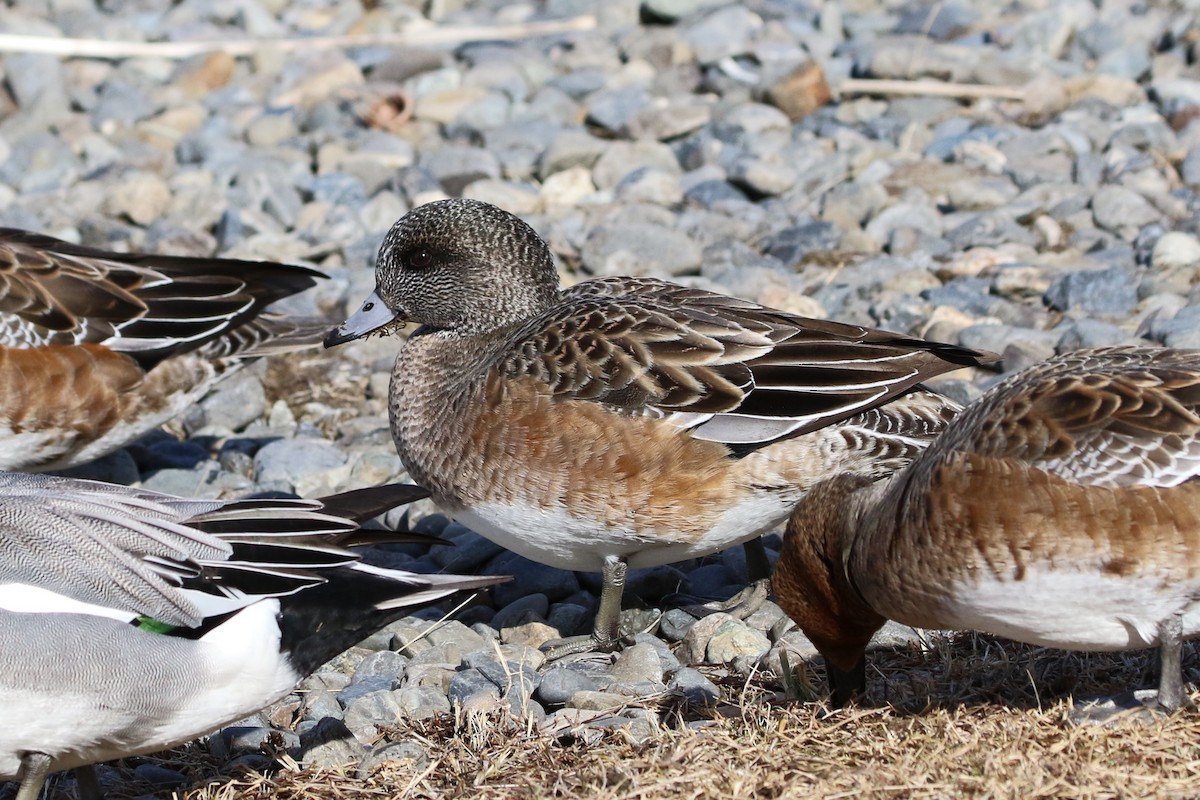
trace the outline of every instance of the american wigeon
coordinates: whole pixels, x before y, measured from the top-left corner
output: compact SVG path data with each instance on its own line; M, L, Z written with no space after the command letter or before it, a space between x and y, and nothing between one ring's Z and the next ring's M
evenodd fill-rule
M1120 650L1160 645L1163 664L1157 703L1177 709L1184 699L1179 657L1181 639L1200 634L1200 352L1143 347L1078 351L1050 359L1005 379L962 412L941 436L905 470L881 482L857 475L839 475L813 488L792 514L773 581L780 603L825 657L834 701L840 705L865 688L865 646L886 618L922 628L978 630L1033 644L1080 650Z
M279 699L319 665L415 606L433 602L459 590L491 585L503 578L416 574L363 564L350 548L379 541L397 541L397 534L359 529L359 522L428 493L406 484L374 487L318 500L249 499L237 501L194 500L120 486L39 475L0 473L0 709L0 780L20 779L19 800L36 800L47 773L158 750L198 737ZM400 539L426 539L406 533Z
M306 268L272 263L108 252L20 230L0 229L0 470L54 470L84 463L117 449L182 412L248 358L317 344L323 331L319 322L263 313L268 304L311 287L322 274Z
M602 571L604 583L593 636L552 651L556 656L581 647L616 648L621 594L626 570L696 557L747 541L782 522L812 482L846 468L878 475L902 466L954 413L956 406L918 388L931 375L992 360L991 355L852 325L803 318L735 298L647 278L607 278L586 281L562 290L549 248L524 221L487 203L448 199L414 209L395 224L383 242L376 268L377 290L325 343L329 346L415 321L421 325L406 341L394 366L390 396L392 431L401 459L415 480L430 488L436 501L460 522L521 555L558 568Z

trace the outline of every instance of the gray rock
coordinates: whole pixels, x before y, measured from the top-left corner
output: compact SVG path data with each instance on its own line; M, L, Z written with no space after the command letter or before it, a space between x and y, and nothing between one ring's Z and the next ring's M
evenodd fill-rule
M714 63L725 57L741 55L750 51L752 37L762 26L762 18L739 4L725 7L713 12L685 32L684 39L693 50L697 60L702 64Z
M601 189L614 188L633 171L644 167L663 171L669 174L679 174L682 170L673 150L668 146L660 142L645 140L632 142L615 141L608 145L594 163L592 176L596 186ZM543 158L542 174L548 174Z
M138 466L129 450L122 449L90 462L68 469L57 471L57 474L85 480L97 480L124 485L132 485L140 479Z
M559 632L560 636L569 636L585 631L593 616L592 608L573 603L563 602L552 605L546 618L547 624Z
M346 462L347 456L342 450L330 442L314 439L281 439L265 445L254 455L255 481L283 481L295 486L310 478L342 468Z
M534 696L543 704L552 705L560 705L567 702L575 693L583 691L595 691L599 690L599 684L589 676L578 670L572 669L570 665L563 665L554 667L542 673L541 680Z
M337 694L338 702L344 707L348 707L363 697L387 692L398 686L401 680L399 676L370 676L354 681L348 686Z
M627 132L628 127L636 116L651 106L652 98L645 88L638 86L629 86L611 90L598 92L589 98L587 121L614 134Z
M498 630L522 624L531 621L544 621L549 609L549 601L545 594L539 592L517 598L500 609L492 619L491 626Z
M688 706L696 708L715 705L720 699L720 689L701 672L689 667L682 667L674 672L667 685L669 689L679 694Z
M623 650L618 656L610 671L614 681L624 683L638 683L661 684L663 679L663 670L656 647L648 643L638 643Z
M352 685L371 678L382 678L393 682L398 685L402 678L408 659L398 653L387 650L382 650L365 657L359 664L352 679Z
M358 779L363 781L368 780L373 772L383 766L394 767L404 763L415 774L419 774L428 764L429 759L426 751L421 745L414 741L404 741L391 743L373 749L360 763L355 774Z
M258 726L244 726L237 725L223 728L209 737L207 745L210 753L220 760L227 760L246 754L260 752L262 745L275 735L282 736L285 746L293 746L299 743L294 734L284 731L275 731L270 728Z
M224 381L201 404L206 422L222 431L231 432L242 430L250 423L263 417L266 412L265 392L257 376L248 371L244 371Z
M143 469L148 470L171 468L182 469L192 469L200 463L208 460L209 454L208 450L197 442L187 441L163 440L152 444L143 450Z
M1124 233L1158 221L1162 218L1162 214L1141 195L1127 188L1117 185L1104 185L1097 190L1092 201L1092 210L1097 225L1116 233Z
M156 764L144 763L134 768L133 773L136 779L150 784L158 790L167 790L181 787L189 780L185 775L177 771Z
M330 717L319 720L314 727L300 735L300 761L305 767L335 769L359 762L363 758L365 751L342 720Z
M629 135L638 139L653 139L661 141L675 140L702 128L709 123L712 117L712 109L707 105L690 104L684 105L664 105L654 104L641 110L628 120L626 125Z
M1127 269L1112 268L1103 270L1091 270L1068 273L1054 282L1044 295L1046 303L1056 309L1066 311L1080 311L1085 313L1121 316L1131 313L1138 303L1136 278Z
M673 22L692 15L700 11L729 4L733 0L643 0L641 7L644 14L655 20L666 22Z
M1062 334L1055 348L1059 353L1082 348L1104 347L1132 343L1133 337L1126 331L1115 325L1098 320L1088 319L1078 319L1063 326Z
M764 252L791 268L800 265L810 254L834 251L840 246L841 234L837 226L828 221L816 221L786 228L771 235L764 243Z
M513 581L493 588L493 598L498 606L504 605L532 592L541 593L551 600L559 600L570 596L579 590L578 579L573 572L562 570L532 561L514 553L505 552L493 560L484 571L490 574L513 575Z
M780 195L793 187L799 179L799 173L786 163L771 162L759 159L744 159L736 162L730 172L729 181L745 191L749 196L757 198Z
M492 710L501 704L501 693L499 687L476 669L468 668L456 672L450 684L447 694L451 705L465 711L480 710Z
M680 231L651 223L633 223L622 225L600 225L588 235L581 252L582 261L594 273L600 275L643 275L662 274L677 276L696 271L701 264L701 250L693 239Z
M697 620L692 615L680 608L674 608L668 610L664 613L660 622L660 632L669 641L675 642L683 640Z
M721 625L713 634L707 645L705 656L708 663L730 663L741 656L755 661L770 649L771 642L763 632L751 628L739 619Z
M503 552L502 547L460 525L452 524L440 535L454 542L453 546L436 548L430 553L433 561L448 572L457 573L470 573L478 571L480 567Z
M538 174L543 180L558 172L575 167L591 168L609 147L609 142L579 130L565 130L558 134L540 157Z
M481 148L453 145L440 148L422 155L419 162L420 166L428 171L440 184L447 194L454 196L461 195L465 187L475 181L488 178L499 178L501 174L499 162L493 154Z

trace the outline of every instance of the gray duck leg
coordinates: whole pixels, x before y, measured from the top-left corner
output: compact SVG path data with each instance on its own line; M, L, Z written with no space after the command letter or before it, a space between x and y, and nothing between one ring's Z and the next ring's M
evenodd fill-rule
M620 625L621 604L628 568L626 561L619 556L606 556L602 568L602 587L600 601L592 634L567 638L548 643L542 647L548 662L570 655L587 652L613 652L621 648Z
M15 800L36 800L39 796L50 771L52 760L48 755L41 753L30 753L23 757L20 772L20 785Z

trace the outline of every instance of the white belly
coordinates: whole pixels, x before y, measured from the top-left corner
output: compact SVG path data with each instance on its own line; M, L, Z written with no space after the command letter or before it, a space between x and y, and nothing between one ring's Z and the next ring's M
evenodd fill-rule
M785 520L796 500L790 493L762 492L725 511L712 528L696 538L687 539L675 531L643 531L605 527L594 519L575 516L560 507L544 509L500 503L485 503L453 512L456 520L499 545L534 561L561 569L599 572L606 556L626 557L630 568L645 568L703 556L749 540L774 528Z
M1195 599L1200 593L1200 585L1167 582L1159 575L1114 576L1088 570L1055 569L1045 565L1029 567L1023 580L999 580L989 575L975 584L963 582L953 589L950 603L953 609L947 627L978 630L1033 644L1079 650L1118 650L1157 646L1160 624L1174 614L1182 613L1183 635L1188 637L1200 634L1200 606Z

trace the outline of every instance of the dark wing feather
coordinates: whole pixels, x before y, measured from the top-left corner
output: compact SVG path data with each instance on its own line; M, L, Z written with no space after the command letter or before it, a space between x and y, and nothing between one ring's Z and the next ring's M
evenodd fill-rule
M582 283L563 292L558 306L515 331L493 367L501 378L532 377L544 382L557 397L602 402L632 413L674 414L699 437L733 444L762 443L815 430L891 400L931 376L960 367L991 362L996 356L951 345L932 343L869 328L795 316L746 301L652 279L601 279Z
M264 262L119 253L77 245L26 231L0 228L0 343L10 346L29 347L51 344L100 343L131 355L146 369L170 355L195 349L257 317L268 304L313 286L320 273L303 267Z

